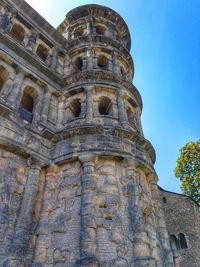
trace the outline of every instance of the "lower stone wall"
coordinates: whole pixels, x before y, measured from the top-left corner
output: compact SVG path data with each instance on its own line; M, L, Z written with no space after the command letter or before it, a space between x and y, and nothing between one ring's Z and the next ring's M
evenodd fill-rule
M196 267L200 267L200 215L197 204L188 197L183 195L165 191L161 189L160 192L160 200L163 206L164 214L168 232L169 236L171 236L171 245L174 252L174 261L176 267L189 267L187 266ZM180 234L184 234L187 245L187 249L180 245ZM175 240L176 242L172 241Z
M27 177L27 164L26 160L2 149L0 149L0 266L2 266L2 263L8 255L8 249L12 242L13 237L14 233L15 225L18 215L26 183Z
M43 197L43 203L39 223L36 229L36 246L34 263L37 266L129 266L134 263L134 266L164 266L164 261L162 257L160 242L158 236L154 209L151 198L151 189L148 183L145 173L141 170L137 170L132 166L128 166L124 161L105 158L98 158L91 155L87 155L61 166L52 166L47 169L45 187ZM166 266L172 266L170 263Z

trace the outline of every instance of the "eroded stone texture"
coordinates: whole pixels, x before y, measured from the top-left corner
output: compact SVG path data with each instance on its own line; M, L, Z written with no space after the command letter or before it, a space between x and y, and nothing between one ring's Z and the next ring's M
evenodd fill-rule
M141 125L142 99L137 89L131 82L134 75L134 66L130 51L130 36L127 25L115 11L98 5L88 5L77 8L70 12L56 30L23 0L2 0L0 4L0 188L0 267L59 267L63 266L72 267L86 266L95 267L166 267L179 266L179 258L173 258L162 206L159 197L156 174L153 165L155 161L155 152L152 146L144 137ZM190 258L194 255L191 248L187 251ZM195 267L200 263L196 258Z

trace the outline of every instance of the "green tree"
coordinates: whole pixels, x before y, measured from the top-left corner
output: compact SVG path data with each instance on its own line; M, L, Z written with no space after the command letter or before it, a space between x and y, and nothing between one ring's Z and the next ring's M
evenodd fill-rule
M178 159L177 160L177 165L175 169L175 176L180 179L182 183L181 186L182 191L193 199L200 205L200 139L195 142L190 142L188 143L180 149L180 155Z

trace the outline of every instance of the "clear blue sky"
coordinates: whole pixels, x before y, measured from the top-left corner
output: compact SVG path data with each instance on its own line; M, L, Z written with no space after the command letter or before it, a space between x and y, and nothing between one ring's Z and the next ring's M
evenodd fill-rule
M200 0L147 0L96 0L91 1L81 0L27 0L49 23L56 27L61 23L65 16L65 14L73 8L83 4L94 3L107 6L118 12L125 20L129 28L132 40L132 46L131 53L133 57L135 65L135 77L133 82L140 92L143 100L143 106L142 122L145 136L153 145L156 151L157 159L155 167L159 177L159 185L170 191L180 192L180 183L174 176L174 170L179 152L179 148L191 140L194 141L200 138L200 38Z

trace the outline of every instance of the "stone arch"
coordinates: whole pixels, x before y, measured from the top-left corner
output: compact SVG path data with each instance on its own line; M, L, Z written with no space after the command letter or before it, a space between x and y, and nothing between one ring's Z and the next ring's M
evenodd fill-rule
M108 62L109 62L108 58L104 55L100 54L102 55L99 55L97 61L98 67L104 69L108 69Z
M12 28L11 31L11 35L16 39L21 42L24 40L25 34L25 29L19 24L15 23Z
M40 43L37 48L36 53L42 60L46 61L48 53L48 51L47 47Z
M99 101L99 114L102 115L108 115L112 116L113 114L112 102L111 99L105 96L102 96Z
M34 111L36 100L38 96L37 92L34 88L30 86L26 86L23 91L22 97L20 103L19 112L20 118L30 123L32 122Z

